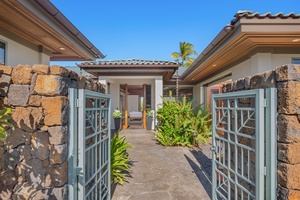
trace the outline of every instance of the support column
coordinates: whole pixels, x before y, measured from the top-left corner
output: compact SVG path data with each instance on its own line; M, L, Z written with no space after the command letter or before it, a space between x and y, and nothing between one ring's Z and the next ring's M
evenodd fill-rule
M143 128L146 129L146 86L144 83L143 88L143 94L144 92L143 97L144 95L143 102Z
M155 108L154 124L155 125L157 124L156 115L158 108L162 107L162 105L163 101L161 97L163 96L163 80L162 76L158 76L160 77L155 77L155 95L154 93L155 97L155 106L154 110Z
M124 121L125 119L125 125L124 123L123 129L127 129L128 127L128 86L129 85L125 84L125 111L124 115L125 113L124 119L125 117Z

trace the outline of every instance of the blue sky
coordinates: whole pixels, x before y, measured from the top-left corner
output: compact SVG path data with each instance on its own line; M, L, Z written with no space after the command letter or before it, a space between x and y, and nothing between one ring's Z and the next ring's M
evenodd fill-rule
M293 12L300 13L299 0L204 0L129 0L50 0L105 56L107 60L136 58L139 59L149 59L172 60L170 56L172 52L178 51L180 40L194 44L196 52L201 53L205 48L221 30L225 25L229 24L238 10L250 10L262 13L269 12L276 13L280 12L287 13ZM53 62L50 64L58 64L62 66L75 66L75 62Z

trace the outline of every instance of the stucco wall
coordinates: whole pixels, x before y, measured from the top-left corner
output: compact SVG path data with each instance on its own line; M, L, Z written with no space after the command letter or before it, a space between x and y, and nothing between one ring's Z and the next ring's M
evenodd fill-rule
M270 70L275 69L274 66L280 66L286 64L290 64L292 60L292 58L296 58L300 56L299 54L281 54L261 53L257 53L247 60L231 68L232 74L232 79L233 81L246 76L250 76Z
M300 144L300 65L284 65L273 70L251 76L234 81L223 86L223 92L241 91L242 90L276 87L277 91L277 150L278 148L277 157L277 165L278 169L277 174L278 178L277 199L283 200L288 199L300 199L300 158L299 154Z
M103 85L90 79L80 76L74 72L58 66L38 65L19 65L16 67L4 66L0 66L0 106L8 106L12 108L12 121L14 128L8 130L8 136L5 143L0 142L0 199L67 199L68 195L67 185L68 175L68 88L82 88L103 93L106 93Z
M36 63L46 64L49 65L50 63L50 57L51 53L48 51L44 49L40 49L36 46L20 38L15 35L4 30L0 28L0 41L5 43L6 45L6 65L9 66L16 66L20 63L23 63L28 65L32 65Z

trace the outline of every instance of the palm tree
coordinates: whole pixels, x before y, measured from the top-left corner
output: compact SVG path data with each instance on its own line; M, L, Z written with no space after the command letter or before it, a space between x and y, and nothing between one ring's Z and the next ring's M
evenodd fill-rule
M194 46L192 44L184 42L180 42L180 52L173 52L171 55L172 58L176 58L178 59L174 60L180 64L180 66L184 66L187 67L191 65L191 63L196 59L192 57L189 56L194 55L198 55L198 53L194 50ZM178 78L179 78L178 74L178 70L177 69L176 76L176 100L178 100ZM181 62L180 60L181 58Z
M194 48L193 44L188 43L184 42L180 42L180 51L178 52L173 52L171 56L173 58L177 58L176 61L182 66L188 66L196 59L194 58L189 56L194 55L198 55L198 54L194 49Z

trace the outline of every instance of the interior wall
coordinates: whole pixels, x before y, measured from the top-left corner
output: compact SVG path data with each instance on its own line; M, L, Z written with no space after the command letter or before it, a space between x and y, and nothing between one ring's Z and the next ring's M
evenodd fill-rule
M128 95L128 103L129 101L128 106L128 112L137 111L139 111L139 107L138 109L139 103L139 95Z

